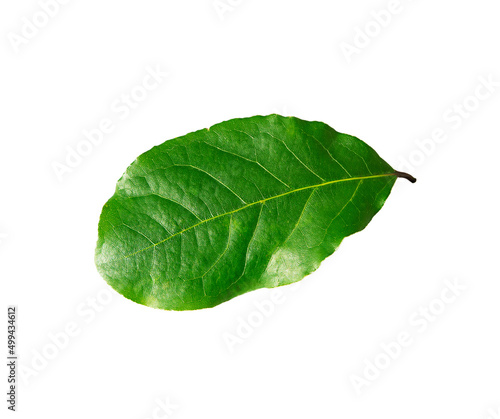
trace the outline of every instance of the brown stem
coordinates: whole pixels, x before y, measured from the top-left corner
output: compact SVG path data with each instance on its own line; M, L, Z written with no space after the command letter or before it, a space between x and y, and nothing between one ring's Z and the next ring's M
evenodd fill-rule
M399 178L404 178L408 180L412 183L414 183L418 180L411 175L404 172L395 171L394 174L395 175Z

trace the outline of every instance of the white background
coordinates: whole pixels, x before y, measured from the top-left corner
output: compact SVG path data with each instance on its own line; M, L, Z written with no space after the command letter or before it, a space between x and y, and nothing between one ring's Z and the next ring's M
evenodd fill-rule
M307 1L222 0L216 10L212 0L69 1L45 21L38 1L18 0L1 4L0 129L0 226L2 354L6 353L6 305L18 305L19 388L17 417L86 418L375 418L496 418L500 413L498 218L498 186L500 79L498 1L403 0L390 15L378 12L389 7L389 1ZM399 179L386 205L364 231L346 239L339 250L298 286L280 288L265 320L254 304L270 299L273 291L261 290L239 297L212 309L183 313L156 310L132 303L110 289L97 273L93 261L99 212L114 190L115 183L134 158L158 143L228 119L275 112L328 123L336 129L360 137L396 168L409 170L419 179L415 185ZM114 130L59 179L54 169L86 139L82 131L96 129L103 118L111 119ZM169 74L125 117L110 107L133 89L137 92L148 70L158 67ZM381 345L396 341L402 331L413 339L388 362ZM359 392L352 379L367 379L366 364L376 361L386 369L373 373ZM448 280L461 284L457 297L446 290ZM447 137L438 143L430 138L435 129L442 129ZM435 315L430 323L420 314L429 304ZM7 369L2 368L2 400L6 399ZM254 322L244 338L242 322ZM162 410L160 401L168 399L174 407ZM488 78L494 82L489 91L482 86ZM41 28L27 29L34 18ZM348 43L357 52L345 54ZM465 115L457 113L465 101ZM385 18L385 28L374 17ZM66 337L68 328L78 335ZM242 339L231 345L229 337Z

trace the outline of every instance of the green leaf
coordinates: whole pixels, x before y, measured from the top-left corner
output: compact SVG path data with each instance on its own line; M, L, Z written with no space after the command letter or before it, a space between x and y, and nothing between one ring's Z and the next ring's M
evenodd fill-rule
M324 123L303 121L297 118L272 115L230 120L164 143L139 156L129 167L117 184L116 192L104 206L99 223L99 236L96 251L96 264L99 272L114 289L135 302L157 308L173 310L190 310L212 307L241 294L264 287L271 288L296 282L317 269L322 260L333 253L345 237L363 229L384 204L398 176L414 181L411 176L394 171L373 149L357 138L339 133Z

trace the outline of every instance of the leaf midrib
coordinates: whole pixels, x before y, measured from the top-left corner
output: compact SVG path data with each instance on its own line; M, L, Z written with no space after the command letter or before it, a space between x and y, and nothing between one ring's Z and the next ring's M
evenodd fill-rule
M350 181L371 179L392 176L398 176L395 172L383 174L339 179L318 184L299 188L253 202L245 205L237 209L221 214L217 215L201 221L178 232L173 234L157 243L155 243L123 257L120 259L128 258L153 248L161 244L198 226L213 220L230 215L243 210L249 207L259 204L263 204L268 201L282 197L287 195L305 190L326 186L332 184Z

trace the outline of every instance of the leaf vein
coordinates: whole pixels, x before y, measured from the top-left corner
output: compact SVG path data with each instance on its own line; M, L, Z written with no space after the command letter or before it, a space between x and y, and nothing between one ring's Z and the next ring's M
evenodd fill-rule
M181 167L189 167L204 173L219 183L232 193L245 204L247 204L240 196L225 184L214 176L208 172L202 169L192 165L183 165L175 164L172 166Z
M210 221L238 212L257 204L262 203L304 190L322 187L337 183L360 180L372 179L391 176L395 176L395 172L383 174L348 178L346 178L333 180L318 184L299 188L280 194L273 196L251 203L246 204L246 205L236 209L201 221L195 224L177 232L155 244L138 250L124 257L127 258L134 256L137 254L150 249L166 242L171 239L199 226Z
M250 159L230 151L223 149L212 144L210 144L206 142L203 142L206 144L222 152L230 154L242 159L258 165L259 166L265 171L278 181L288 188L290 188L291 187L275 175L258 161L256 156L256 160L252 160ZM255 138L253 137L249 134L242 131L235 130L236 132L240 132L249 136L255 143ZM221 138L222 138L219 134L215 133Z

